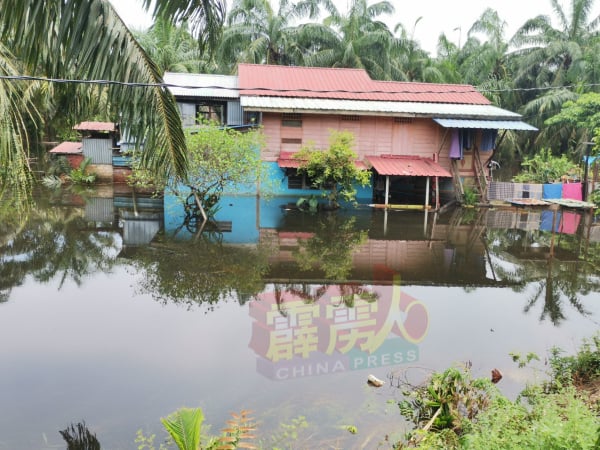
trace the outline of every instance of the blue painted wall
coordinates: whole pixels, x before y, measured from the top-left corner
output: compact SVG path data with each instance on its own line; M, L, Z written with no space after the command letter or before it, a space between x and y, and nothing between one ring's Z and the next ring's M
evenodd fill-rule
M323 191L312 189L288 189L288 180L286 176L285 169L280 168L277 162L263 162L263 172L265 175L265 181L261 183L261 195L278 196L285 196L297 199L301 197L320 196ZM357 194L356 199L358 203L365 204L372 203L372 181L371 184L364 187L356 184Z

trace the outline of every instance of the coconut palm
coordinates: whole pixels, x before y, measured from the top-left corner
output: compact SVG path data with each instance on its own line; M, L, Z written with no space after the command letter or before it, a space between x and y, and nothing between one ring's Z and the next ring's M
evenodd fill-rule
M165 88L146 86L161 82L160 71L140 46L107 0L57 0L40 2L36 0L0 0L0 8L3 12L0 22L1 42L12 49L16 57L25 63L31 75L61 78L65 76L81 80L107 80L139 84L140 88L116 84L104 84L102 88L113 111L119 111L122 127L128 130L130 136L139 146L143 143L142 164L152 172L167 177L174 176L183 178L186 174L185 140L174 99ZM158 0L153 14L177 20L188 20L199 30L200 42L207 45L215 40L222 18L225 3L221 0ZM25 186L27 168L24 156L27 148L25 131L18 113L34 111L30 105L21 105L12 100L6 100L0 113L4 116L2 163L11 162L16 170L10 177L20 176L20 186ZM12 86L10 81L3 80L0 86L0 98L10 99ZM8 187L7 174L0 179L2 188ZM7 57L0 53L5 66Z

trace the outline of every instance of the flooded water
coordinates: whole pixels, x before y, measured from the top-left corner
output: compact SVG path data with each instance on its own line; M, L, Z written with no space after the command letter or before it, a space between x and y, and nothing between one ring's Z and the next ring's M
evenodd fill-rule
M40 195L26 223L7 216L0 224L0 449L21 450L66 448L58 431L83 420L106 449L132 449L137 430L164 438L160 419L182 406L202 407L209 434L218 434L232 413L251 409L262 448L391 448L384 436L399 437L405 429L394 400L400 396L396 380L406 378L416 384L432 370L442 370L453 364L470 362L476 376L487 376L494 367L505 375L498 387L513 398L529 379L541 378L546 354L555 345L571 353L600 327L600 228L591 215L565 210L467 209L438 214L410 211L382 211L368 208L316 214L295 211L292 199L241 197L223 198L217 224L206 227L187 219L173 199L159 199L132 193L129 189L110 189L102 193ZM536 370L518 369L509 352L535 352L542 358ZM379 390L366 384L370 373L386 382ZM358 434L348 433L347 426L356 426ZM295 441L286 436L296 431Z

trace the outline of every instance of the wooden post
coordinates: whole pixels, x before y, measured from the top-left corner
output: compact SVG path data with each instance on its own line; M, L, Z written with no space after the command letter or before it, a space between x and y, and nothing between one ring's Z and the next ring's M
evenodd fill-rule
M390 176L388 175L386 175L386 179L385 194L385 201L384 203L386 206L387 207L389 200L389 196L390 180Z
M426 208L424 209L428 209L429 205L429 200L430 182L430 176L427 176L426 183L425 203L424 207Z

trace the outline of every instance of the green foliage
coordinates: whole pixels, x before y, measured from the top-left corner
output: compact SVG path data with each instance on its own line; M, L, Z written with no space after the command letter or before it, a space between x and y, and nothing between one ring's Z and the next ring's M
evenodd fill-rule
M527 366L531 361L539 361L540 359L538 355L532 352L528 353L524 356L519 353L513 352L509 353L513 361L517 363L519 368L523 368Z
M354 143L353 133L341 131L331 131L329 148L325 150L316 149L311 145L302 148L295 156L301 162L297 172L306 174L312 181L315 187L324 191L323 195L328 199L330 207L335 208L339 207L339 198L348 201L355 201L356 193L354 182L366 187L370 182L370 172L356 168L356 160L357 156L353 149Z
M589 195L588 200L592 202L597 206L595 207L600 208L600 189L596 189ZM595 214L599 214L600 210L596 208L595 213Z
M136 437L134 441L138 445L136 450L155 450L156 448L154 442L156 435L154 434L146 436L141 429L136 432ZM158 450L167 450L167 446L163 443L161 443Z
M553 348L550 354L549 363L551 370L551 379L550 386L558 387L573 383L577 385L585 384L595 380L600 379L600 334L597 334L589 339L585 339L576 354L571 356L562 356L562 351L557 348Z
M567 125L579 130L583 129L587 132L583 137L588 140L592 139L596 130L600 129L600 94L594 92L591 92L580 95L575 101L568 101L564 103L560 112L545 121L545 124L550 126L555 125ZM594 146L593 153L597 155L600 148L600 140Z
M598 428L600 421L584 403L572 387L552 394L538 394L528 397L529 405L524 405L499 396L495 398L487 411L479 415L478 419L472 423L470 430L463 438L460 448L481 450L495 448L520 450L521 449L566 450L579 449L595 449Z
M537 385L528 386L514 402L499 393L487 379L471 380L467 370L461 372L456 369L449 369L442 373L434 373L426 385L404 392L405 399L399 403L401 413L413 422L418 429L408 434L408 446L423 449L471 449L476 450L499 449L542 449L547 450L596 449L600 438L600 417L587 396L576 390L600 381L600 333L585 341L575 356L562 356L560 350L553 349L549 358L550 372L550 381ZM524 356L518 353L511 353L512 359L522 367L534 360L540 360L536 354L530 353ZM405 448L405 443L399 443L399 448Z
M201 408L181 408L167 417L161 419L162 424L180 450L198 450L200 444L201 428L204 417Z
M81 163L78 168L71 170L67 178L74 183L79 184L91 184L95 182L96 178L96 174L90 173L86 170L88 166L91 162L91 158L85 158Z
M471 206L475 205L477 203L478 199L478 194L476 190L472 187L468 186L465 186L464 190L463 201L464 205Z
M255 445L250 442L256 438L252 433L255 429L254 423L249 411L244 410L239 413L232 413L232 419L227 421L227 426L223 428L219 436L209 436L203 432L202 425L204 418L201 408L181 408L165 418L161 418L164 427L175 445L181 450L198 450L202 449L211 450L232 450L237 448L256 449ZM137 450L155 450L154 443L155 435L146 436L139 430L135 442L139 445ZM166 450L166 447L161 444L159 450Z
M290 423L280 423L278 431L270 436L269 443L263 445L264 448L268 448L274 450L279 450L283 448L293 448L292 446L299 438L301 431L307 429L309 425L305 416L298 416L293 418Z
M430 430L439 431L449 429L460 435L465 427L469 426L470 421L489 406L490 401L499 394L489 379L472 379L469 369L450 368L441 373L434 373L426 383L413 389L407 389L403 390L404 399L398 403L401 414L406 418L414 423L417 428L422 428L425 433ZM407 436L409 441L420 441L419 433L412 432Z
M264 137L261 130L252 130L244 132L233 129L221 127L214 122L204 123L201 127L186 130L186 139L188 151L188 161L189 165L187 185L196 193L202 202L216 198L213 205L217 202L224 189L233 187L237 185L250 185L255 183L260 179L261 171L260 150L264 144ZM179 185L176 179L174 184L169 187L184 200L190 192L178 193Z
M69 174L71 170L71 167L69 163L67 158L63 156L59 156L59 157L51 159L46 170L46 175L51 176L59 176L65 174Z
M522 164L524 171L512 179L516 182L535 183L539 183L543 184L547 183L558 182L564 177L570 178L580 178L580 169L578 165L570 161L566 155L554 156L550 149L541 149L540 152L531 157L526 157Z

